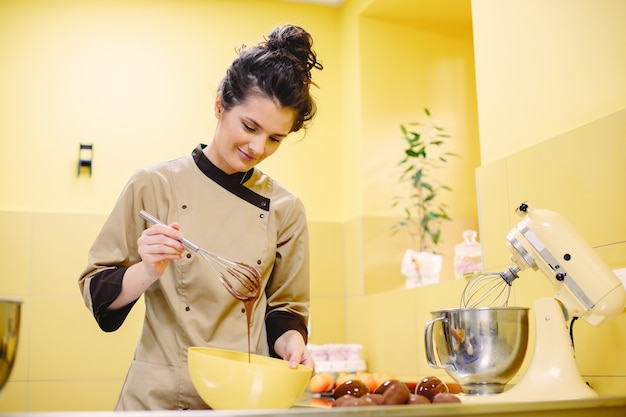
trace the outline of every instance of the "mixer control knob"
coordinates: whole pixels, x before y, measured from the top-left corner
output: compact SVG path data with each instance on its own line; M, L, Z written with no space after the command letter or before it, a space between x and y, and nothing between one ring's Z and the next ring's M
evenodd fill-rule
M556 276L555 276L558 281L564 281L565 277L565 274L563 273L557 273Z

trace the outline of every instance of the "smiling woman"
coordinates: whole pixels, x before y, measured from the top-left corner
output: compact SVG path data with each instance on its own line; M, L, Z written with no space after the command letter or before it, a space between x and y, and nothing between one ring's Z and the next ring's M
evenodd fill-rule
M289 132L301 130L315 116L316 106L310 94L311 69L323 69L312 47L312 38L303 28L293 25L283 25L276 28L259 44L241 49L227 70L215 100L216 128L212 143L198 145L190 155L137 170L127 184L89 252L89 263L78 280L85 302L103 331L115 331L121 326L138 299L143 296L146 304L144 328L116 408L122 410L208 408L193 387L187 367L186 353L190 347L213 347L281 358L292 368L304 365L314 369L314 361L307 348L309 308L309 249L307 221L303 205L299 198L257 168L258 163L272 155ZM194 252L186 252L182 242L183 234L209 251L257 268L260 284L258 301L245 303L245 308L222 287L223 279ZM139 221L138 214L143 210L166 222L153 224Z
M274 153L278 148L281 142L290 132L295 120L295 111L282 107L272 99L256 96L251 96L242 104L226 111L222 103L222 98L219 94L215 103L215 115L218 121L212 144L206 151L209 158L223 171L228 174L247 171Z

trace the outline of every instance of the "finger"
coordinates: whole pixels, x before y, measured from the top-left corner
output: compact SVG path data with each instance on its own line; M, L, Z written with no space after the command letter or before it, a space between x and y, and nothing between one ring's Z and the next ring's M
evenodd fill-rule
M294 369L297 368L300 362L298 359L292 358L291 358L289 362L289 364L290 368Z
M182 238L182 234L179 230L180 227L178 223L174 223L171 225L155 224L146 229L145 229L144 233L152 236L157 235L161 235L166 236L174 240L180 241Z
M306 362L306 357L301 349L296 348L294 351L290 352L287 353L287 358L286 358L289 362L289 364L290 368L294 368L295 369L300 364L304 364L305 360Z
M182 235L179 231L171 227L163 225L154 225L144 231L138 240L138 245L146 248L151 247L149 250L153 253L172 253L172 249L178 253L182 252L184 248L183 244L181 243Z
M313 375L315 372L315 362L309 350L305 348L305 349L302 355L300 363L305 366L307 366L313 369Z
M315 363L313 362L309 362L305 360L305 361L302 362L301 365L304 366L311 368L312 370L311 376L313 376L316 374L315 367Z

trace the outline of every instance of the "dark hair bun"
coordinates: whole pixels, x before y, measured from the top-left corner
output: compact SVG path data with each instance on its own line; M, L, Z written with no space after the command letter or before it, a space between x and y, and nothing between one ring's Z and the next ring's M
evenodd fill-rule
M284 25L275 28L269 35L265 42L265 47L279 56L283 56L292 61L295 66L300 69L306 74L307 82L311 84L311 68L322 69L323 67L321 63L317 61L317 57L312 48L313 40L310 34L301 27L293 25Z
M294 25L282 25L274 29L262 42L250 47L244 47L238 51L238 55L227 70L219 89L223 106L226 111L245 102L250 95L260 94L278 101L280 105L294 110L296 115L291 131L297 131L313 118L316 112L316 105L309 91L311 85L316 85L311 78L311 69L324 69L312 48L313 40L310 34L302 28Z

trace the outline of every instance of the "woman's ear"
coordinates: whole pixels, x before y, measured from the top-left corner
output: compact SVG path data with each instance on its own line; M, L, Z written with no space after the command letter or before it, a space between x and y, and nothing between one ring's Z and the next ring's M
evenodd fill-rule
M215 100L214 108L215 116L217 119L221 119L221 117L223 113L223 109L222 98L220 93L218 93Z

